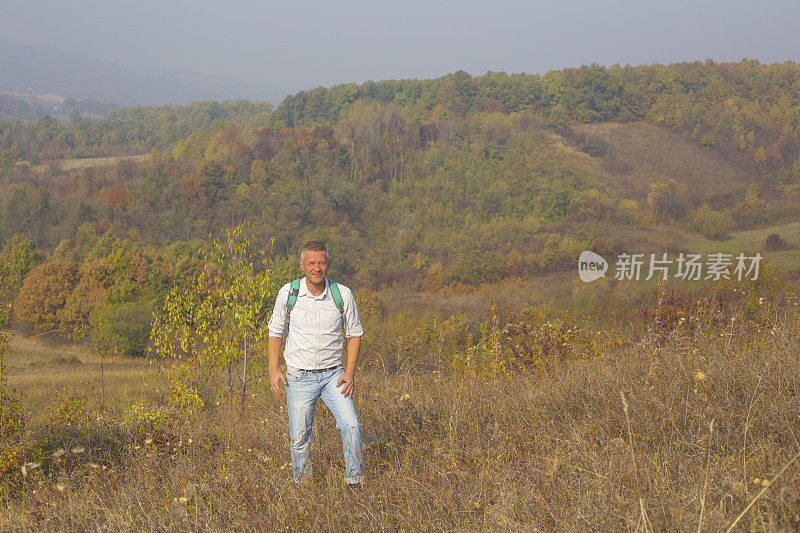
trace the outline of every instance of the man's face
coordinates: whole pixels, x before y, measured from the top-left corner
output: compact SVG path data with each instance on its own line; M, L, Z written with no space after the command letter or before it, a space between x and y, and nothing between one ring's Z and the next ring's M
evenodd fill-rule
M301 263L301 268L305 273L310 282L314 284L318 284L323 283L329 266L329 262L325 251L316 251L306 250L304 253L304 259Z

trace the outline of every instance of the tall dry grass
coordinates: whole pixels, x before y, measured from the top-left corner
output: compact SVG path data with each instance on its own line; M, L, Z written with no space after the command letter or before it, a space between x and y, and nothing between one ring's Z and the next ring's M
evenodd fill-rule
M515 318L511 328L500 321L485 324L484 335L464 351L458 342L432 337L422 351L366 353L364 370L357 374L357 410L364 429L365 484L362 491L351 492L342 485L341 441L330 411L318 408L312 447L314 481L298 488L291 484L285 404L270 393L254 390L244 415L224 402L192 414L148 418L147 409L134 416L122 406L99 413L89 409L69 426L27 428L38 457L29 454L26 475L8 476L0 526L4 529L88 530L267 530L614 530L792 530L800 527L800 441L800 322L796 289L783 285L739 293L731 290L705 305L661 293L654 303L645 303L612 333L566 323L549 323L532 315ZM505 370L487 371L498 360L506 361ZM460 329L458 320L437 327ZM515 371L509 357L522 361ZM623 342L604 342L610 335Z

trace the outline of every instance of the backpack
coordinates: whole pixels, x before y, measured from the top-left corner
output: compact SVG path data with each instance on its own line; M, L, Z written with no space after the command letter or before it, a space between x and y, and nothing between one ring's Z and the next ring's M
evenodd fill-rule
M300 284L303 278L292 280L286 306L287 311L285 325L286 323L285 329L288 334L289 319L291 312L296 302L299 292ZM343 300L338 286L336 282L328 280L328 282L332 298L342 317L342 322L343 326L346 324L345 319L343 305Z

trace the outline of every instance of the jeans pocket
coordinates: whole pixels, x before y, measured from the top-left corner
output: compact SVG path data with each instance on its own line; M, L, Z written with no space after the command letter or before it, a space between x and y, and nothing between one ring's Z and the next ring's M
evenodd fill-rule
M302 376L302 370L291 370L287 369L285 373L285 375L287 382L295 382L300 380Z

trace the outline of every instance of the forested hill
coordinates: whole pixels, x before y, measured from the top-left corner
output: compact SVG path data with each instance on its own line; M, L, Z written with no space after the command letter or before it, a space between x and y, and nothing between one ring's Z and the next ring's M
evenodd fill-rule
M491 73L473 78L461 71L435 80L384 81L300 92L273 109L270 104L244 101L114 109L103 120L64 125L46 116L34 123L0 122L0 276L4 282L1 300L41 311L38 295L20 290L31 276L42 295L67 294L49 307L51 325L73 313L85 318L98 306L164 298L164 290L197 266L204 241L245 220L251 223L254 242L263 247L274 236L274 264L287 277L300 244L312 236L326 240L337 257L334 275L347 284L377 289L397 285L421 291L475 287L513 277L534 277L571 269L582 249L611 255L647 243L674 250L687 243L687 234L721 240L738 230L800 218L800 66L793 63L762 65L755 61L721 64L711 62L604 68L594 65L533 76Z
M473 77L462 71L434 80L393 80L341 85L301 92L284 100L274 113L273 120L289 125L339 121L356 100L370 98L414 109L418 116L440 117L467 114L484 110L512 113L531 110L553 127L586 122L645 120L670 126L746 165L794 166L800 153L800 64L789 61L781 64L764 65L755 60L717 64L710 60L705 62L603 68L595 64L537 75L494 73Z
M162 149L216 120L229 120L249 126L289 127L338 122L345 119L354 102L370 99L393 104L423 122L467 115L483 111L500 111L506 114L529 112L551 127L562 127L572 123L643 120L672 127L706 147L713 148L744 165L756 168L793 169L800 154L800 65L793 62L765 65L755 60L718 64L711 61L604 68L595 64L537 75L494 73L473 77L462 71L432 80L390 80L322 87L287 97L272 113L270 104L238 101L160 107L119 109L109 112L105 121L62 127L45 118L30 127L5 122L0 129L0 149L9 149L16 143L25 160L36 156L35 148L54 137L63 143L63 149L78 155L93 151L146 151L153 147ZM32 136L37 142L32 150L24 150Z

